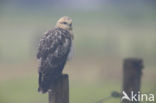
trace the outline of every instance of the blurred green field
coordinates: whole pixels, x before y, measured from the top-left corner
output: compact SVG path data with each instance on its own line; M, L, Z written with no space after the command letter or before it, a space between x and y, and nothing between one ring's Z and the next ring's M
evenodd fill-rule
M44 95L37 93L37 82L33 82L38 80L34 79L35 78L21 78L21 80L8 81L6 82L2 85L0 85L1 89L0 90L2 95L1 97L3 101L4 99L3 103L11 103L9 102L20 103L39 103L48 102L48 95L46 94ZM74 83L70 84L70 102L73 103L93 103L105 97L109 96L113 89L114 90L121 88L119 87L121 86L117 85L114 87L115 84L109 83L111 84L102 84L104 85L93 84L79 83L73 84ZM119 100L121 99L113 99L109 101L108 102L108 103L117 102L121 101Z
M8 81L0 85L1 101L1 103L12 103L10 102L17 103L38 103L48 103L48 95L46 94L43 95L38 93L37 90L37 82L36 77L30 77L28 78L21 78L16 80ZM121 84L113 82L107 82L103 84L95 83L81 83L83 82L76 83L78 82L74 83L73 81L70 81L70 103L95 103L95 102L108 97L111 93L111 92L115 90L120 91L121 87ZM120 103L120 98L113 98L109 100L105 103ZM145 89L141 92L147 93L145 92L149 92L147 88L151 88L151 86L147 85L149 86L143 86ZM149 91L151 92L156 94L156 91Z
M118 61L110 63L106 63L107 59L103 62L97 61L97 64L95 61L89 60L87 62L75 60L73 62L69 63L68 64L65 68L64 72L69 74L70 84L70 103L94 103L104 98L106 98L110 95L112 91L116 91L120 92L122 88L122 73L121 71L122 69L118 62ZM0 70L0 74L2 78L0 80L0 98L1 102L0 103L11 103L9 102L17 103L39 103L48 102L48 95L46 94L39 94L37 91L38 86L37 79L37 63L32 61L32 62L24 64L17 65L13 64L9 66L6 66L1 64L1 67L6 68ZM156 70L154 69L146 68L143 75L142 82L142 92L145 93L155 93L156 95L155 81L154 83ZM120 102L120 98L113 98L107 101L105 102L107 103L118 103ZM114 63L114 66L109 65Z

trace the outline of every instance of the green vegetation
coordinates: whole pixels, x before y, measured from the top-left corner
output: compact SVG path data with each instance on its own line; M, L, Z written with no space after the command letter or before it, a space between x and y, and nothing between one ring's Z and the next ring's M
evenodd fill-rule
M6 81L2 84L0 85L1 97L4 101L0 103L11 103L9 102L20 103L42 103L44 102L48 103L48 95L46 94L43 95L38 93L37 90L37 78L31 77L32 78L28 77L26 78L22 78L10 81ZM120 91L121 89L121 85L120 83L112 82L107 82L103 84L99 83L75 83L72 81L70 81L70 102L73 103L94 103L97 101L107 97L111 94L112 91L117 90L115 91ZM146 85L142 87L143 89L143 93L148 93L148 92L156 94L156 91L150 90L149 89L153 88L153 87L149 85ZM107 103L118 103L120 102L120 98L113 98L109 100L108 99Z
M47 94L43 95L38 93L37 90L37 81L36 79L31 77L32 78L23 78L15 80L10 81L6 81L6 82L0 85L1 89L0 88L2 96L5 101L2 103L11 103L9 102L20 103L39 103L48 102L47 99L48 98ZM109 84L96 84L90 83L92 84L80 83L73 84L71 80L70 89L70 102L73 103L92 103L97 101L105 97L108 97L113 90L119 90L120 88L120 84L116 85L111 83ZM108 100L108 103L114 102L119 102L119 99L111 99L110 102Z

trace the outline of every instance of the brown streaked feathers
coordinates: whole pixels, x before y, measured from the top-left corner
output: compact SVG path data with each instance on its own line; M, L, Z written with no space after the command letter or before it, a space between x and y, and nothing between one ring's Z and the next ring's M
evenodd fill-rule
M56 81L62 73L62 71L65 65L71 48L72 42L72 38L70 30L55 26L57 27L49 31L41 38L40 43L38 49L37 58L40 59L39 74L39 86L38 91L44 93L46 93L50 88L50 86L54 85Z

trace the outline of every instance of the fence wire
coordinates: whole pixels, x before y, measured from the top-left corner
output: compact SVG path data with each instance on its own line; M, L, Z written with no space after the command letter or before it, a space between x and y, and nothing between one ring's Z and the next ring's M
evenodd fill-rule
M103 98L101 100L94 102L97 103L104 103L108 101L113 98L121 98L122 96L123 95L119 92L115 91L113 91L110 96ZM156 90L155 88L154 90L152 87L152 89L145 93L147 93L147 94L151 93L155 90Z

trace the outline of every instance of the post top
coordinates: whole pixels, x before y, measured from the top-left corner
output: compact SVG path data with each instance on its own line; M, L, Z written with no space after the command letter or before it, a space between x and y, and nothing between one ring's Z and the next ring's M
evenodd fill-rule
M143 60L139 58L126 58L124 61L124 65L130 65L134 67L142 69L143 67L144 69Z

